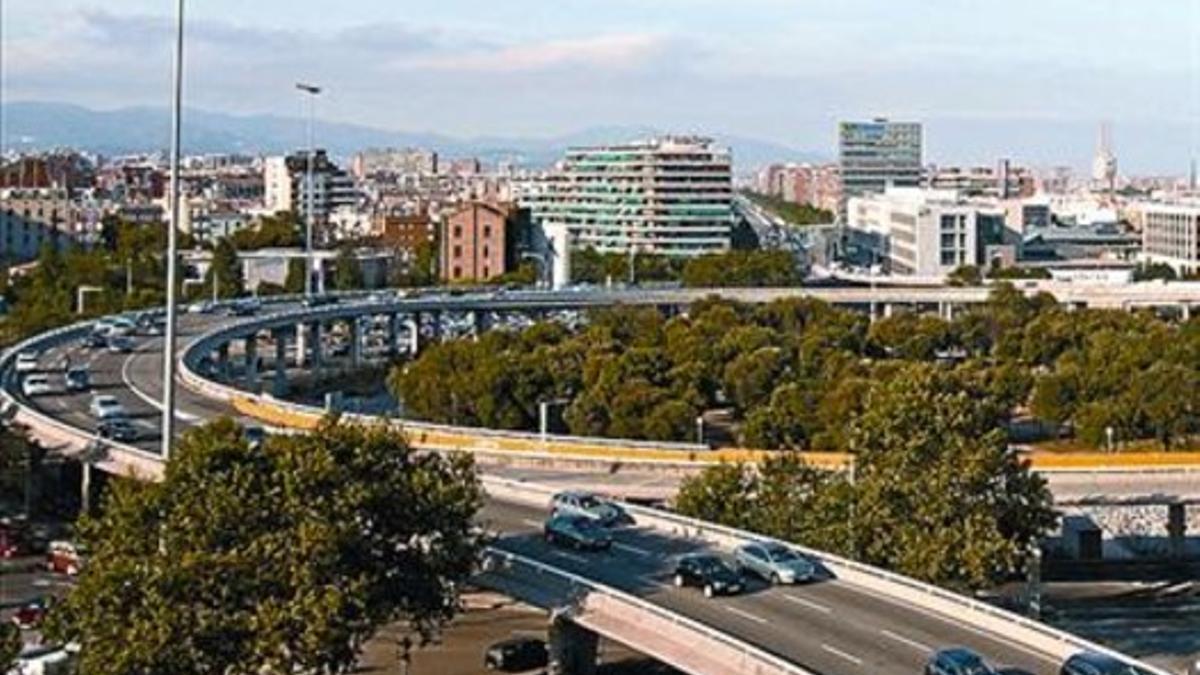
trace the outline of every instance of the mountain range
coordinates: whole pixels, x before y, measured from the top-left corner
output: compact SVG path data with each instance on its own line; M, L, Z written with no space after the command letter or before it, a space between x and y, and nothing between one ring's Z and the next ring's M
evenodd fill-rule
M97 110L66 103L25 101L0 104L0 131L3 148L28 151L67 147L89 152L110 155L157 152L169 147L170 117L167 108L131 107L109 110ZM334 157L348 157L360 150L373 147L411 147L433 149L445 157L477 157L485 162L512 160L529 167L546 167L561 157L567 147L627 141L664 133L651 127L610 126L588 128L572 134L546 138L498 137L459 138L431 132L413 132L318 120L313 124L317 147L326 148ZM185 154L232 153L255 154L280 154L306 145L307 121L300 118L271 115L236 115L189 108L184 113L183 149ZM825 161L827 156L763 140L716 133L707 135L732 148L739 171L771 162Z

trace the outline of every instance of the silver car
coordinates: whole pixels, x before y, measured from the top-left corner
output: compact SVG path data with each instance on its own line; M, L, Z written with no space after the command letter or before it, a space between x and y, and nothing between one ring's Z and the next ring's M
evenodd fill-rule
M735 561L739 571L752 573L774 584L792 584L810 581L815 577L816 569L813 563L786 546L771 542L753 542L740 546L735 552Z

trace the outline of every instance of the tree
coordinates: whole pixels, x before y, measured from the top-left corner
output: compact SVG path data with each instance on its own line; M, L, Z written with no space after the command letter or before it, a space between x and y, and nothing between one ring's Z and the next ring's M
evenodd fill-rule
M333 279L333 285L336 290L344 291L358 290L364 288L364 280L361 265L352 247L344 246L339 249L335 262L335 271Z
M23 642L20 630L15 624L6 621L0 624L0 673L8 673L14 671L19 657L23 649Z
M238 250L256 250L266 248L292 248L304 246L304 239L299 221L292 212L281 212L271 216L264 216L252 227L241 229L233 234L233 243Z
M1170 281L1174 281L1178 279L1178 275L1174 269L1169 265L1165 263L1141 263L1134 269L1133 276L1133 281L1151 281L1155 280Z
M81 671L95 674L313 672L348 673L363 642L382 624L405 618L425 637L457 611L457 587L471 574L480 543L472 527L482 496L470 458L412 451L401 433L380 427L364 428L327 420L310 436L274 437L252 449L236 424L226 419L184 434L160 484L121 480L110 490L101 515L82 519L78 530L91 555L78 584L50 617L51 638L81 645Z
M752 525L753 496L757 486L757 477L752 469L742 464L721 463L704 469L700 474L686 478L681 484L675 500L676 509L683 515L736 528L745 528Z
M856 478L853 491L855 536L852 548L860 560L946 587L969 589L985 587L1020 568L1029 549L1054 523L1050 494L1043 481L1009 450L991 405L979 401L983 394L970 388L957 375L933 366L915 365L876 386L850 434L850 449L856 456Z
M289 294L296 295L303 293L306 287L305 272L306 264L304 259L290 258L287 264L287 272L284 285L285 292Z
M237 250L230 239L222 236L217 242L212 254L212 262L205 276L205 290L210 293L215 284L218 298L234 298L245 294L244 272Z
M957 268L950 273L947 278L947 283L952 286L962 287L973 286L979 286L983 284L983 276L979 267L972 265L964 265Z

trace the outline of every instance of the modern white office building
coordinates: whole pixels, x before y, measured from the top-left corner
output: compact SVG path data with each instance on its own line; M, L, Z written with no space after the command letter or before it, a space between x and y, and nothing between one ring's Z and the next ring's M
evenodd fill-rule
M1194 274L1200 271L1200 200L1194 199L1174 202L1145 202L1138 206L1142 216L1142 256L1146 261L1169 264L1178 274Z
M924 170L922 162L923 137L921 124L910 122L894 122L879 118L868 122L842 122L839 126L839 156L841 183L841 196L844 205L852 197L883 193L889 187L918 187L922 185Z
M892 187L882 193L850 198L847 209L847 223L851 236L861 248L868 249L887 274L906 276L943 277L963 265L983 265L987 260L987 247L1003 243L1004 211L993 202L971 200L954 191Z
M665 137L626 144L570 149L553 178L539 181L538 189L525 191L519 202L530 209L533 222L547 230L565 226L574 249L593 248L600 252L630 252L686 257L729 250L733 220L732 152L709 139L694 137Z
M264 190L264 207L269 212L291 211L303 219L307 217L307 186L308 156L305 151L285 157L267 157L263 166ZM323 150L317 150L313 158L313 204L314 222L322 224L329 222L330 217L337 209L357 205L360 196L353 179L333 162Z

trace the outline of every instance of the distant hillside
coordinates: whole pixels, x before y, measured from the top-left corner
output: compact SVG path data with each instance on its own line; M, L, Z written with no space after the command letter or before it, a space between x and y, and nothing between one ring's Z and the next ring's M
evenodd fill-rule
M170 117L166 108L135 107L103 111L62 103L16 102L2 105L4 147L27 150L70 147L103 154L122 154L163 150L169 145ZM646 127L600 127L549 139L489 137L462 139L431 133L392 131L359 125L317 121L315 132L319 145L344 158L365 147L430 147L449 157L476 156L488 162L512 158L532 167L552 164L568 146L624 141L653 135L657 130ZM185 112L184 149L187 154L238 152L253 154L279 153L302 146L307 135L304 119L267 115L240 116L190 109ZM766 141L713 133L719 141L733 148L739 170L777 161L821 161L823 156Z

